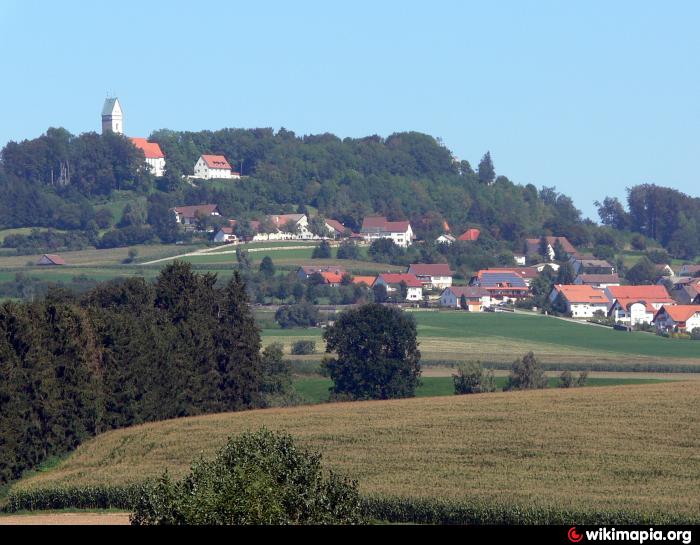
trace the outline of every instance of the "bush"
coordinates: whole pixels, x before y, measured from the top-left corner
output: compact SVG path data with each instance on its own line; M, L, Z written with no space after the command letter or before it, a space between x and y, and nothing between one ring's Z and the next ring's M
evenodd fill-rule
M356 260L360 259L360 252L358 246L353 242L349 241L345 241L340 244L337 253L337 259Z
M283 306L279 308L275 315L275 319L281 327L285 329L298 327L300 328L317 327L320 318L318 311L315 306L309 303L302 303L293 305Z
M496 388L494 374L492 370L484 371L480 362L470 362L470 363L459 365L457 374L452 375L455 389L455 394L459 395L489 392L494 392Z
M580 373L578 379L574 379L573 375L570 370L566 370L559 376L559 388L565 388L582 387L586 385L587 380L588 376L588 372L584 371Z
M143 486L130 521L136 525L206 525L353 524L363 522L362 505L356 483L339 477L333 473L325 476L321 467L321 455L298 449L290 436L263 429L254 433L245 433L229 441L212 461L199 460L192 467L191 473L181 481L173 481L166 472L158 482Z
M301 340L294 343L292 347L291 353L294 355L310 355L316 353L316 343L313 341L305 340Z
M520 360L516 360L512 365L511 372L503 389L504 391L534 389L543 389L547 387L548 381L543 369L539 365L533 353L530 352Z
M324 240L318 246L314 248L312 255L312 259L330 259L332 256L331 251L331 247L329 242Z

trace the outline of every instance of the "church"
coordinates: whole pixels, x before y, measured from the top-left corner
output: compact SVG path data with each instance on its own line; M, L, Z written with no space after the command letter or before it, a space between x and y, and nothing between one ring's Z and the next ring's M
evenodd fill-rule
M145 161L154 177L162 177L165 173L165 156L158 143L149 142L146 138L130 138L133 145L142 151L145 157ZM109 132L122 135L124 134L123 111L118 98L106 98L102 112L102 134Z

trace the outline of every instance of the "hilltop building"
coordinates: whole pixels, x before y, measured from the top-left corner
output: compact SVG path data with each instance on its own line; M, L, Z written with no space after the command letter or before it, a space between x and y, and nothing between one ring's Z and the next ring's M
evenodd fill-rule
M148 142L145 138L130 138L133 145L143 151L145 157L146 163L155 177L162 177L165 173L165 156L160 147L157 143Z
M124 134L123 115L123 111L118 98L107 98L105 101L102 112L102 133L104 134L110 132L117 134Z

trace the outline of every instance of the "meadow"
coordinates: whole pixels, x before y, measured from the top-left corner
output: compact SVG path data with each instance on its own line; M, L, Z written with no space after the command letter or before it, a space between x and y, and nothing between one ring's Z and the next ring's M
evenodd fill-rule
M588 511L615 510L674 513L696 518L700 515L700 423L697 412L700 401L700 381L691 381L637 386L633 385L565 390L560 389L376 402L344 403L204 416L150 424L109 432L81 445L73 454L53 468L19 481L11 491L56 487L127 486L161 474L166 469L175 476L184 476L195 456L210 456L233 434L262 427L289 432L304 446L322 452L325 466L358 479L362 493L375 496L453 500Z

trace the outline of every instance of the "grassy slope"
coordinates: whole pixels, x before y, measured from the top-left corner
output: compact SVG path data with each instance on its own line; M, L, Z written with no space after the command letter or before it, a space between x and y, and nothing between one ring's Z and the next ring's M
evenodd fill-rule
M700 353L700 343L662 338L649 333L625 333L606 328L574 323L540 315L497 313L470 314L465 312L447 311L443 312L415 312L418 328L420 347L424 360L476 360L498 362L509 362L532 349L542 362L565 363L597 362L604 363L684 362L697 364ZM320 329L299 330L283 330L265 329L263 333L263 340L266 345L272 342L283 342L288 353L295 340L316 340L319 352L324 350ZM321 359L317 356L306 359Z
M364 493L511 502L577 509L618 509L657 510L698 515L700 507L700 439L697 410L700 403L700 382L693 381L655 385L489 394L484 395L327 405L206 416L146 425L107 433L79 447L75 453L54 469L19 482L16 488L102 484L124 485L159 475L166 468L177 476L186 473L189 464L199 453L209 456L233 434L262 426L292 433L303 445L323 451L325 465L357 478Z

